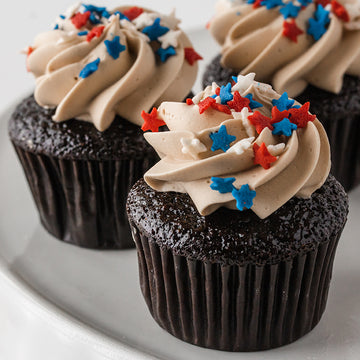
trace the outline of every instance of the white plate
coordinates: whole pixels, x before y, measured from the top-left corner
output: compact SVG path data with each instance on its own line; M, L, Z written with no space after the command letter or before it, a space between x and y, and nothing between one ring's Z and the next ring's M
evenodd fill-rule
M7 120L13 107L11 107L0 116L0 338L0 359L52 360L83 359L89 360L112 359L215 359L316 360L359 360L360 346L360 240L360 187L350 195L351 209L348 223L340 243L335 263L334 274L327 309L319 325L308 335L293 344L277 349L260 353L225 353L199 348L180 341L162 330L151 318L139 289L136 250L122 251L92 251L71 246L54 239L39 225L37 213L19 164L7 137ZM217 52L204 30L191 33L195 48L209 60Z

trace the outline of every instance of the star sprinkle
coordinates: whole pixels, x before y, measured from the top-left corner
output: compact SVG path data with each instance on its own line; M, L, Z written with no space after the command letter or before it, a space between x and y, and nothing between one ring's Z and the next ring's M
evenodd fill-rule
M95 12L101 14L105 11L106 11L106 7L98 7L94 5L88 4L82 4L83 8L84 6L85 11Z
M255 73L250 73L246 75L245 76L241 75L240 76L231 78L233 79L235 83L232 89L233 93L234 91L238 91L241 93L245 92L253 83L255 78Z
M194 105L194 103L192 99L191 98L187 98L186 100L186 104L189 105Z
M154 106L150 114L145 112L146 111L142 111L141 115L142 119L143 117L144 123L141 128L144 132L149 130L153 132L157 132L159 131L159 127L166 125L166 124L163 120L158 118L158 115L157 110Z
M277 123L273 123L274 131L273 129L272 134L277 135L284 135L288 137L291 136L293 131L296 130L297 130L297 125L293 123L292 124L288 118L284 118L283 120Z
M325 10L322 5L319 5L315 13L315 18L317 19L311 18L309 20L309 26L307 32L308 34L313 36L313 38L317 41L325 34L327 30L325 26L330 20L329 15L329 11Z
M132 21L142 14L144 11L143 9L135 6L123 11L123 14L131 21Z
M135 19L134 18L133 23L136 27L138 29L144 28L144 27L152 25L157 16L156 14L143 12L142 14Z
M231 83L229 83L225 86L221 86L219 95L221 100L221 104L227 104L227 102L233 100L233 96L231 92L232 88Z
M250 93L246 95L245 98L248 98L250 101L249 105L251 109L251 110L262 107L264 106L260 103L254 100L253 99L253 95Z
M79 77L86 79L84 78L86 78L98 70L98 66L100 63L100 58L97 58L96 60L87 64L81 71L79 75Z
M166 49L164 49L161 47L155 52L159 55L161 62L166 62L167 59L172 56L176 55L176 51L174 47L172 46L170 46Z
M285 118L289 118L290 114L289 111L285 110L283 111L279 111L279 110L275 105L272 109L271 116L271 122L274 123L279 122Z
M104 30L105 26L97 26L99 27L94 27L87 35L86 40L89 42L95 37L99 38L102 34Z
M241 155L248 149L252 146L252 143L255 139L255 137L251 137L243 139L236 143L232 146L230 148L227 152L228 153L236 153L237 155Z
M314 2L312 1L314 0L299 0L297 1L301 4L300 5L305 7Z
M202 101L198 103L199 109L199 113L202 114L209 108L213 105L212 104L216 103L216 100L214 98L208 97Z
M77 35L80 36L86 36L88 33L88 31L81 31L80 33L79 31Z
M27 57L26 62L26 66L27 72L30 72L31 71L28 63L28 59L31 54L34 50L35 49L30 46L28 46L28 48L26 50L26 55Z
M227 104L231 109L235 110L235 112L241 112L244 107L247 107L250 111L250 105L249 107L250 101L248 98L244 97L242 97L238 91L235 91L233 96L233 100L232 101L228 101Z
M266 146L263 142L260 147L258 144L254 143L253 147L254 155L254 164L256 165L260 165L266 170L270 168L271 164L277 161L277 157L271 155Z
M216 110L220 112L222 112L230 115L231 113L231 111L228 106L221 104L214 102L216 103L211 104L211 107Z
M169 28L160 25L160 23L161 19L159 17L155 19L154 23L150 26L145 27L142 31L145 34L149 37L151 41L158 40L158 38L162 36L168 32L169 30Z
M221 125L218 131L219 132L212 133L209 135L213 143L212 148L211 146L211 151L215 151L220 149L226 152L230 147L231 142L235 141L237 137L227 134L227 130L225 125Z
M106 47L108 54L114 59L118 59L121 52L125 51L126 47L126 46L121 44L120 41L120 37L118 36L116 36L112 39L114 40L105 40L104 43Z
M249 115L248 119L253 126L255 126L255 128L258 134L260 134L263 130L263 129L267 127L271 130L273 130L272 122L270 118L264 115L257 111L255 111L253 115Z
M250 189L249 184L244 184L246 185L242 185L240 189L233 189L232 194L236 201L236 205L239 210L242 211L245 209L250 209L253 205L253 200L256 196L256 191Z
M263 0L256 0L253 2L253 6L251 6L255 9L261 6L262 6L262 4Z
M332 10L337 17L345 22L349 22L350 20L350 18L349 14L344 6L337 2L338 1L333 0L331 3L332 6Z
M311 115L309 112L310 103L308 102L307 102L303 105L299 108L300 109L294 108L290 109L289 112L291 115L290 119L292 123L297 125L298 128L304 128L306 127L308 122L312 122L316 119L316 115Z
M200 140L196 138L192 139L185 138L181 138L180 141L182 145L182 153L191 155L194 159L198 159L198 154L207 151L206 147Z
M292 41L296 43L298 42L297 37L302 34L304 33L304 31L300 29L297 25L294 18L290 22L286 21L283 22L283 33L282 31L283 36L287 37L288 38Z
M284 19L286 19L290 17L295 18L297 17L299 12L301 9L301 7L299 6L294 5L292 2L289 2L283 7L278 11L283 15Z
M158 38L158 39L161 43L161 47L165 49L171 46L175 48L178 46L178 39L181 33L181 30L173 31L171 30L164 35Z
M282 0L263 0L262 2L261 0L261 5L265 5L268 10L284 4Z
M71 21L76 28L79 29L80 29L85 26L90 17L91 13L90 11L86 11L85 13L81 13L79 12L74 15L71 19Z
M199 60L203 60L203 57L196 52L193 48L189 47L185 48L184 47L185 58L187 61L191 66L194 65L195 62Z
M295 101L296 100L289 99L288 96L287 92L284 92L279 99L273 99L272 102L273 106L276 106L280 112L281 111L282 111L290 109L293 105Z
M212 182L210 186L211 189L217 191L222 194L229 193L230 193L235 189L233 185L236 179L234 178L227 178L211 177L211 180Z

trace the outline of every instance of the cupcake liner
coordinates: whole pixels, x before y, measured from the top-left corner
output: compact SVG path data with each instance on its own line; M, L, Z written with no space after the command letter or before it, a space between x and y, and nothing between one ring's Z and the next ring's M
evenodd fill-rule
M142 292L150 312L158 324L174 336L192 344L208 348L229 351L259 351L277 347L293 342L313 329L319 321L325 309L336 249L340 233L328 240L315 245L312 251L274 264L258 265L254 264L238 265L225 265L190 259L180 255L174 255L171 250L159 247L154 240L143 233L131 222L131 227L138 253L140 283Z
M41 154L35 154L25 150L13 143L14 147L21 162L40 216L41 222L47 231L59 239L85 248L120 249L134 247L126 215L126 198L131 187L156 161L155 156L149 155L140 159L128 159L109 161L91 161L60 159Z
M327 133L330 142L332 161L332 167L331 172L343 186L347 192L359 184L360 184L360 147L359 143L360 133L360 114L347 114L345 118L343 112L340 114L332 113L331 116L324 116L319 119L322 123Z

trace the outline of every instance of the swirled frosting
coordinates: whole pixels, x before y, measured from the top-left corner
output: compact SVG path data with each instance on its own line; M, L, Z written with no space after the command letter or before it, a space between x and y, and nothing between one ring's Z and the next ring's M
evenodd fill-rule
M356 0L340 0L336 1L324 0L220 0L217 4L215 16L210 24L210 32L222 47L222 55L221 62L224 67L229 68L244 74L255 72L260 81L271 83L279 93L286 91L293 97L299 94L310 84L333 93L339 93L342 87L344 74L360 76L360 2Z
M58 18L53 31L39 34L35 39L33 46L29 49L27 63L28 68L36 77L35 100L43 107L56 108L53 121L62 121L74 118L92 122L98 130L103 131L108 128L117 114L137 125L142 125L141 110L147 110L165 100L180 101L189 93L197 74L197 55L188 38L178 27L179 21L173 13L167 16L143 8L123 6L110 11L91 5L76 5Z
M239 76L235 83L220 88L214 83L186 103L164 102L158 110L158 118L164 120L170 131L164 132L148 132L143 135L154 148L162 159L143 176L147 184L158 191L175 191L189 194L201 215L207 215L224 206L231 209L245 210L250 208L261 218L267 217L294 196L307 198L324 183L330 171L330 154L327 136L320 122L308 112L309 104L300 105L288 98L285 92L281 97L268 85L253 81L254 74Z

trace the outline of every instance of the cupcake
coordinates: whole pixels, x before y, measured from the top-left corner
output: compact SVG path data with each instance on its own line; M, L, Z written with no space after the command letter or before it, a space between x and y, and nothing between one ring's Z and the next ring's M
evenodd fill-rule
M309 103L301 105L284 95L280 96L269 86L240 76L232 88L231 84L219 87L214 83L185 104L170 102L163 103L159 109L159 119L167 123L170 132L144 134L146 139L162 158L130 191L127 202L128 216L138 254L141 290L151 313L158 324L171 334L189 343L208 348L230 351L255 351L273 348L293 342L313 329L319 321L325 309L337 244L347 218L348 198L342 186L330 173L330 151L326 133L315 115L309 113Z
M173 14L165 15L146 9L125 6L112 10L91 5L77 5L58 17L53 30L38 35L32 46L28 48L27 67L37 80L34 94L22 101L11 116L9 127L9 134L22 165L40 215L41 223L55 238L87 248L127 248L133 246L125 208L127 194L130 188L158 158L155 152L144 140L140 127L144 124L145 112L165 100L182 101L190 91L197 74L197 61L200 57L193 48L188 38L178 26L180 21Z
M222 0L217 3L216 14L209 25L210 32L222 47L221 52L208 67L203 79L205 85L209 85L214 81L220 84L226 84L232 75L255 72L259 81L271 83L276 91L280 93L287 92L289 96L294 97L301 103L310 101L313 109L324 126L329 138L332 152L332 172L348 191L360 182L360 149L358 141L360 134L359 120L360 116L360 5L357 0L293 0L261 0L235 1Z

